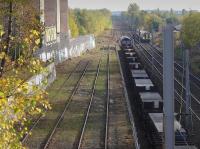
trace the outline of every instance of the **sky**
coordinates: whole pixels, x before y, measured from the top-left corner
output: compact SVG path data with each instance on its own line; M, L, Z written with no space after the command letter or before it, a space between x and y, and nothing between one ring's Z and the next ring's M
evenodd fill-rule
M192 9L193 10L200 10L200 0L69 0L69 7L72 8L84 8L93 9L106 8L112 11L122 11L127 10L129 4L134 2L138 4L142 10L149 10L158 8L162 10L168 10L171 8L173 8L175 10L182 10L183 8L188 10Z

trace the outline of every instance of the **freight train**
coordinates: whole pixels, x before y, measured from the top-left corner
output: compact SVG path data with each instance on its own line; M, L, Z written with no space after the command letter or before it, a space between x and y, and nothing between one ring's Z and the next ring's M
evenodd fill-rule
M134 100L133 103L136 104L137 109L139 114L138 116L143 124L145 129L147 129L145 131L147 134L147 138L150 142L151 148L156 149L162 149L164 140L163 139L164 135L163 126L163 100L161 96L158 91L158 89L154 84L150 78L148 73L144 68L140 62L139 58L136 52L134 49L130 49L124 48L122 47L124 57L126 60L126 64L131 77L131 82L133 85L134 96L132 100ZM174 121L174 125L175 131L174 129L175 137L175 149L197 149L191 142L188 138L189 138L187 133L180 123L176 118L176 114L175 112Z
M122 36L119 41L119 44L121 48L126 49L132 49L133 47L133 43L134 41L130 38L127 36Z

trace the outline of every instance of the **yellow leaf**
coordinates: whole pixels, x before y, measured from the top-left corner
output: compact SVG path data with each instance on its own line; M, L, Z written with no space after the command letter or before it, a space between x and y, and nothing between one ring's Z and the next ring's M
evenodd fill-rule
M4 97L4 93L0 91L0 99Z
M5 56L5 52L1 52L0 55L0 59L3 59Z
M0 36L4 36L3 35L5 32L1 30L0 31Z
M36 39L38 40L35 40L35 44L38 45L40 44L40 39Z
M27 38L25 38L24 41L27 42L30 40Z
M37 36L39 35L39 32L35 30L32 30L32 33Z

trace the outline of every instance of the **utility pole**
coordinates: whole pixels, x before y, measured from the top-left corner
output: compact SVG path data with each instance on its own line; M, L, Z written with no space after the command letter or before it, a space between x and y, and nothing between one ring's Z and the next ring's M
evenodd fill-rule
M44 25L45 20L44 13L44 0L40 0L40 22Z
M164 53L163 66L164 64L163 73L163 90L164 106L164 110L163 108L164 113L163 118L164 118L163 122L164 122L163 128L164 132L164 149L174 149L175 142L174 131L174 54L173 35L173 26L171 25L167 25L164 29L164 38L163 43Z
M138 32L139 38L139 45L141 43L140 34L141 36L140 29L138 29L139 34Z
M57 29L57 34L60 34L60 23L61 19L60 14L60 0L57 0L57 25L56 23Z
M56 61L58 62L60 60L59 55L60 55L61 43L60 44L61 40L61 32L60 34L61 30L61 11L60 7L61 9L60 0L57 0L57 10L56 15L57 13L56 17L57 21L56 22L56 26L57 40L58 46L57 44L58 48L56 52L57 53L56 56Z
M152 35L151 44L154 45L154 28L152 23L151 28L151 35L152 33L151 37Z
M188 131L192 130L191 129L191 122L192 120L190 108L191 106L191 100L190 85L190 67L189 56L189 52L188 47L185 51L185 89L186 87L185 96L185 103L186 101L185 112L186 115L185 120L185 124Z

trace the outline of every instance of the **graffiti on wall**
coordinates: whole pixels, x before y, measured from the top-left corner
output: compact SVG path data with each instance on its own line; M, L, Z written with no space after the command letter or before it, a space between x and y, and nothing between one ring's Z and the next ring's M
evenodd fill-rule
M46 46L48 46L56 43L57 37L56 31L56 27L54 26L50 26L52 27L46 27L45 30L45 40Z

